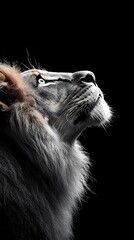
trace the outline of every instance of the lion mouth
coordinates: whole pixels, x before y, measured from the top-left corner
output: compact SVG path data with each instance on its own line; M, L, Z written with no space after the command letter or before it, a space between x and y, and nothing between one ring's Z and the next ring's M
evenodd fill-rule
M75 119L73 124L75 125L86 121L88 118L89 120L90 114L93 110L99 103L100 99L102 98L102 94L100 92L97 99L95 102L89 103L88 102L84 103L83 110L82 110L78 113L78 117Z

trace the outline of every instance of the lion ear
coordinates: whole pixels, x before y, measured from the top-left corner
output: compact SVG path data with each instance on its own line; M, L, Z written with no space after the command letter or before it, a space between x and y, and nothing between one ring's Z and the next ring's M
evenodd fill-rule
M0 81L4 81L6 78L3 72L0 72Z
M20 88L24 88L24 85L22 81L21 80L21 75L18 69L14 66L13 67L7 64L0 64L0 81L5 81L9 83L9 85L14 85L15 87L15 85L19 87Z
M10 95L14 96L15 99L19 101L24 101L25 97L27 93L26 87L20 72L17 68L18 67L13 66L13 67L7 64L0 64L0 89L2 89L3 88L6 95L10 98Z

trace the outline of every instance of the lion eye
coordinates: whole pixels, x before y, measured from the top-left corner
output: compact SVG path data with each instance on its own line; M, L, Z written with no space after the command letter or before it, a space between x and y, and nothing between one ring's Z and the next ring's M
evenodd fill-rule
M40 85L45 84L45 80L41 78L38 79L38 84L42 84Z
M42 78L42 76L38 75L36 79L37 79L37 86L42 87L46 86L44 87L46 87L50 85L55 85L55 84L54 80L47 80Z

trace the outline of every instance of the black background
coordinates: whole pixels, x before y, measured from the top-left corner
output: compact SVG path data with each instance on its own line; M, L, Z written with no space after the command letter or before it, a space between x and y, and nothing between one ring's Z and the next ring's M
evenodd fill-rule
M80 137L81 142L90 154L93 165L91 171L93 181L89 181L92 191L87 194L81 207L74 221L74 235L76 240L90 239L92 240L100 238L105 239L120 237L121 235L125 236L125 221L126 223L125 210L121 200L125 198L123 191L127 187L124 178L125 173L123 171L125 164L120 153L123 148L121 113L120 90L122 82L121 75L121 61L124 56L122 51L123 45L123 37L122 8L116 6L98 6L96 2L96 6L80 4L76 6L69 6L65 4L58 9L52 6L46 7L37 5L28 9L23 6L24 11L17 11L10 16L6 15L8 19L7 24L3 19L0 41L0 61L6 60L10 62L16 62L25 70L24 64L29 67L29 61L34 65L40 66L50 71L59 71L70 72L82 70L89 70L95 72L97 83L105 94L105 98L111 107L113 108L114 116L111 123L106 130L96 127L89 128Z

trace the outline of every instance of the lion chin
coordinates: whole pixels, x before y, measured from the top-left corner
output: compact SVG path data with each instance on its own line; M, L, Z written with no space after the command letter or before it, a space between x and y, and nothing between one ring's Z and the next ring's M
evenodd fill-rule
M69 142L73 142L87 127L94 126L107 126L111 121L112 116L112 112L111 108L106 101L105 102L104 96L101 90L97 85L92 85L94 86L90 86L90 89L87 89L86 94L84 91L84 95L80 90L80 99L78 99L79 111L70 118L66 118L64 130L62 133L62 136L66 135L66 140L68 139Z

